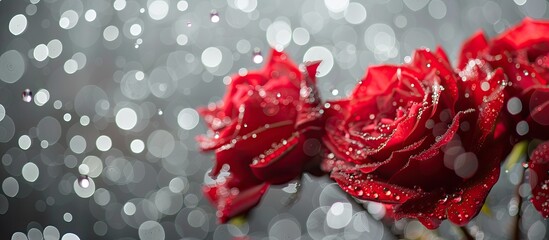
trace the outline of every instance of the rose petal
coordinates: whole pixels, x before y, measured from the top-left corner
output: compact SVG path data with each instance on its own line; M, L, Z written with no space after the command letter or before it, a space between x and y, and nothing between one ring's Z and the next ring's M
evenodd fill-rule
M530 116L531 120L529 122L537 124L544 126L549 126L549 87L541 87L539 88L533 89L532 94L530 98L529 109L530 107Z
M503 90L504 86L501 86L501 82L505 81L503 72L501 69L497 69L493 74L491 78L486 81L490 84L490 88L489 93L479 106L479 114L476 125L478 128L473 129L480 132L474 139L482 143L486 137L491 133L494 128L496 121L503 106L504 96Z
M289 138L284 140L254 159L250 167L254 175L259 179L272 184L280 184L291 180L297 177L302 172L304 165L311 157L304 153L303 149L306 139L303 135L296 132Z
M465 225L479 213L489 192L498 179L500 170L499 169L499 165L495 166L492 165L492 169L483 177L469 181L463 187L463 193L461 196L461 202L454 198L454 201L450 205L447 211L448 219L454 223L461 226ZM497 159L501 158L501 154L497 154Z
M301 85L299 97L300 98L299 103L297 107L297 116L295 125L296 129L300 130L311 127L316 128L321 128L323 124L322 121L322 108L321 103L315 83L316 76L311 74L316 74L316 70L321 62L319 61L315 61L306 64L306 73L301 81Z
M348 169L344 171L333 171L330 177L335 180L342 189L356 198L384 203L402 203L411 198L417 197L421 195L419 192L413 189L406 188L390 184L383 181L378 181L375 176L362 173L358 169L351 171Z
M416 186L428 191L429 191L437 187L454 186L460 179L452 170L444 167L442 147L446 145L453 139L457 132L462 119L465 115L474 113L474 110L464 112L459 112L454 118L450 126L444 134L438 138L436 142L431 147L417 155L411 156L407 164L403 166L401 170L397 172L389 179L389 183L402 186L412 187ZM434 179L437 179L441 181L431 181Z
M270 104L265 102L265 98L261 96L257 91L251 90L246 97L246 101L239 106L239 114L230 124L219 131L217 131L213 137L203 136L198 137L199 145L204 151L216 149L224 145L230 144L233 141L239 141L243 138L253 137L253 133L260 132L271 127L277 127L280 125L292 125L297 113L293 105L285 105L281 102ZM276 139L266 138L272 141L276 141L291 134L292 130L290 129L285 132L286 135ZM266 112L270 108L266 108L261 105L276 107L276 112ZM267 141L269 145L272 144Z
M367 97L385 95L382 93L385 93L394 81L390 81L396 74L400 66L380 65L377 66L372 66L368 68L366 73L362 80L358 84L351 95L350 99L359 99Z
M395 215L397 219L405 217L416 218L422 222L427 228L432 229L436 228L440 225L441 221L447 218L454 223L461 226L466 224L479 213L489 192L498 179L500 170L499 165L502 154L502 149L495 144L488 148L492 151L485 151L479 158L483 162L474 177L468 180L460 186L453 189L435 190L418 198L414 198L395 208Z
M226 93L222 102L222 106L225 116L233 118L238 115L238 108L243 102L242 96L250 89L255 89L256 86L261 86L265 84L269 79L268 74L264 73L264 70L258 70L249 72L244 76L237 75L232 77L233 79L227 88L227 93Z
M324 134L323 141L327 148L339 158L351 162L362 164L374 163L376 159L383 162L390 154L390 150L407 143L405 141L417 124L417 119L422 119L416 114L427 114L431 112L427 111L420 111L422 104L413 104L408 113L408 116L397 125L390 135L382 138L369 140L360 135L352 136L343 128L347 127L341 125L341 121L337 118L328 118L325 127L327 134ZM366 145L360 141L369 142L380 141L373 146ZM375 154L374 158L366 158Z
M462 46L461 51L458 62L458 69L463 69L468 63L470 59L476 58L488 47L488 43L484 34L482 31L477 31L475 34L465 41L465 42Z
M273 79L278 79L284 77L293 84L297 87L299 87L299 82L301 79L301 73L298 68L296 64L291 61L289 57L284 52L280 52L275 49L271 49L271 54L267 64L264 71L269 79L268 82L272 82Z
M224 110L221 102L217 104L211 108L209 107L199 107L197 110L199 114L203 117L208 128L215 131L221 129L226 126L222 120L226 117L224 113Z
M237 138L232 139L231 142L221 147L216 150L216 161L211 174L217 175L224 164L228 164L231 168L231 172L242 171L249 171L249 164L251 164L254 158L260 155L266 149L271 148L272 144L290 136L293 130L293 125L290 123L280 122L271 124L267 127L263 127L256 129L256 130L245 135L241 135Z
M244 214L257 205L265 192L269 186L268 184L259 184L246 188L239 188L230 183L231 177L224 182L225 183L214 185L208 185L203 187L204 194L208 199L216 208L218 211L217 215L220 222L225 223L231 218L240 214Z
M235 122L240 114L240 107L247 102L255 102L249 105L260 107L259 104L263 99L257 96L257 92L263 87L271 94L282 93L287 100L291 103L297 102L299 94L299 82L296 80L292 83L292 79L300 79L301 75L297 67L283 52L279 52L273 49L267 65L263 69L250 72L243 76L235 75L227 88L227 92L221 102L212 107L207 107L199 108L199 112L204 118L207 125L211 130L221 132L217 135L227 136L231 136L235 134L235 127L225 130L225 128ZM207 148L214 148L227 143L226 139L219 136L217 138L208 140ZM265 124L270 122L262 120L266 118L258 118L256 122ZM289 114L284 114L287 118L291 118L295 115ZM274 104L273 109L279 108L278 104ZM270 115L265 117L275 122ZM277 81L268 81L275 77ZM293 106L287 107L293 110ZM252 131L258 127L252 127ZM262 109L258 112L263 113ZM201 139L206 139L202 136Z
M533 66L529 63L516 58L506 55L499 60L491 60L489 63L495 67L499 67L503 69L509 80L513 85L506 89L514 95L521 96L525 95L533 88L537 87L544 86L548 83L549 79L545 79L542 74L539 74ZM523 52L519 54L527 54Z
M475 59L476 60L471 60L463 70L458 73L461 78L460 85L461 86L460 91L460 102L459 109L477 108L487 102L495 100L502 96L502 92L507 84L502 70L500 69L493 71L490 65L483 60Z
M238 124L238 122L234 121L228 126L224 128L224 131L218 132L217 135L216 135L212 137L204 135L198 135L196 138L197 143L198 141L199 146L202 151L210 151L218 148L224 145L229 143L232 138Z
M424 144L427 137L425 136L420 140L398 150L392 152L389 158L385 161L377 163L370 167L362 167L361 170L362 172L367 173L371 172L375 170L377 174L388 177L392 175L407 163L409 157L417 153L421 148L419 147Z
M256 131L256 129L264 127L266 125L282 122L287 122L294 124L297 113L294 105L290 104L286 105L282 102L272 103L265 100L261 95L261 93L254 91L250 97L250 99L240 106L240 110L241 114L238 120L240 125L236 127L239 131L234 135L242 136L250 133ZM268 107L275 107L275 111L269 112ZM280 139L270 139L276 141ZM288 132L289 135L292 132Z
M376 149L369 154L372 155L378 153L375 157L377 159L385 159L390 153L394 149L398 149L406 146L407 141L405 140L409 139L413 141L419 138L412 139L411 136L413 133L417 133L416 129L420 128L423 130L425 125L419 124L417 123L423 121L427 121L427 116L430 112L431 108L424 109L422 103L414 103L410 108L407 117L397 125L392 134L388 138L387 142L384 143L381 148Z
M436 53L435 51L437 57L443 60L444 63L447 64L446 68L452 69L451 63L447 55L441 46L437 46L436 51Z
M535 20L527 16L521 23L507 30L498 37L493 40L495 45L507 45L511 47L515 50L531 46L538 43L543 42L549 42L549 37L546 32L549 32L549 23L546 21L541 21Z
M544 142L537 146L536 149L532 152L529 165L530 173L530 183L532 190L533 196L531 200L536 209L542 214L544 218L549 218L549 142Z
M267 150L260 156L255 158L253 162L250 166L253 168L259 168L259 169L267 167L278 162L280 159L282 157L292 150L299 144L300 140L300 133L295 132L288 138L283 140L279 143L273 143L273 147Z
M440 98L444 101L441 105L443 105L450 109L453 113L455 103L458 99L458 88L456 82L455 74L450 64L446 59L446 56L443 51L439 48L436 55L425 49L420 49L415 51L413 59L411 63L414 67L424 74L420 79L431 79L439 81L431 84L438 84L444 88L444 94L440 94ZM443 57L436 56L441 54Z
M316 78L317 70L322 61L323 60L318 60L316 61L306 62L305 65L305 69L307 74L305 77L306 79L310 79L310 80L312 84L316 84Z

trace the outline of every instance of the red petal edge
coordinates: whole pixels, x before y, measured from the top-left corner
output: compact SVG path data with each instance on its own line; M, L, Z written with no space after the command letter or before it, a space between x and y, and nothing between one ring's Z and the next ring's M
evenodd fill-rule
M478 57L482 51L488 48L488 43L484 34L480 29L472 36L466 40L462 47L458 63L458 69L463 69L467 64L469 60Z
M280 143L274 144L272 148L254 158L253 162L249 165L253 173L258 179L274 184L281 184L297 177L301 172L303 168L303 163L308 160L308 157L303 154L300 148L303 148L303 144L304 140L301 138L299 133L295 132L291 137L282 140Z
M542 214L544 218L549 218L549 140L537 146L531 155L529 167L530 171L530 183L532 190L533 197L531 200L536 209Z
M376 180L375 175L363 174L359 169L355 170L345 169L347 170L333 171L330 177L335 180L342 189L353 196L362 200L367 200L385 203L402 203L412 198L419 197L421 193L413 189L406 188Z
M501 157L503 152L501 148L495 144L490 145L492 146L486 147L479 159L482 163L482 169L477 170L477 174L471 179L467 180L462 186L449 192L445 192L441 190L433 191L418 198L414 198L395 208L395 217L398 219L406 217L411 218L416 218L429 229L434 229L438 227L443 220L447 218L452 222L461 226L465 225L479 213L484 203L489 192L499 178Z
M527 47L542 42L549 41L549 35L546 33L549 32L549 23L546 21L540 21L527 17L518 24L502 33L500 36L493 40L495 44L506 44L510 46L516 50Z
M213 185L208 185L203 187L204 194L215 207L218 211L216 214L220 223L225 223L233 217L246 213L258 204L261 198L268 188L270 184L260 184L235 192L228 188L228 182L232 180L229 178L224 183Z

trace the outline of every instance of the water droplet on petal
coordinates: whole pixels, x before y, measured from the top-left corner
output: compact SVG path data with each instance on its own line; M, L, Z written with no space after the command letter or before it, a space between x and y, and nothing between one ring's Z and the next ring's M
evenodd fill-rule
M219 22L220 18L218 12L216 10L212 10L210 14L210 18L211 22L215 23Z
M189 21L188 23L187 21L187 27L191 27L192 25L193 24Z
M90 182L88 176L84 175L83 175L78 178L78 184L83 188L88 188L90 186Z
M442 204L445 203L448 199L448 195L445 195L444 198L443 198L438 201Z
M22 93L22 100L26 102L30 102L32 99L32 95L33 95L31 90L27 89L25 89Z

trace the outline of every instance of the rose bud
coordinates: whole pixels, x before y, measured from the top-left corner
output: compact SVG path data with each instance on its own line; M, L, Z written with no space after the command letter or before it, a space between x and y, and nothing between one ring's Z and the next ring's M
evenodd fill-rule
M319 62L307 63L303 74L285 53L272 50L270 58L263 70L251 71L242 76L233 76L223 101L217 104L211 104L206 108L199 109L211 133L197 137L201 149L205 151L215 150L215 162L211 174L215 176L222 175L215 182L204 187L205 196L216 206L219 220L225 222L232 217L246 213L258 203L270 184L282 184L298 177L306 170L319 168L321 145L320 136L323 124L321 103L315 85L315 75Z

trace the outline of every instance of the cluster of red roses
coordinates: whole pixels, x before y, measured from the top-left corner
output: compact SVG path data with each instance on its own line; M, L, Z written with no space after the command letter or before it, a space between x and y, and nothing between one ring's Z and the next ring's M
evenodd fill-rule
M528 154L533 204L545 217L549 217L549 141L549 122L549 23L527 19L520 24L497 37L488 40L480 31L465 42L456 68L452 67L444 51L438 47L435 52L424 48L416 51L409 62L402 65L386 65L370 66L350 96L344 99L322 103L318 96L315 84L315 73L319 62L307 63L301 71L284 53L273 50L265 69L233 77L223 102L199 110L210 130L209 134L197 137L202 150L215 150L216 159L212 175L220 175L215 184L205 186L204 193L218 209L217 215L223 223L234 216L245 213L257 204L270 184L282 184L300 176L302 172L322 169L334 179L344 191L358 199L390 204L396 218L416 218L429 228L437 228L444 218L463 226L478 214L490 190L498 179L501 164L516 142L527 140L538 146Z

